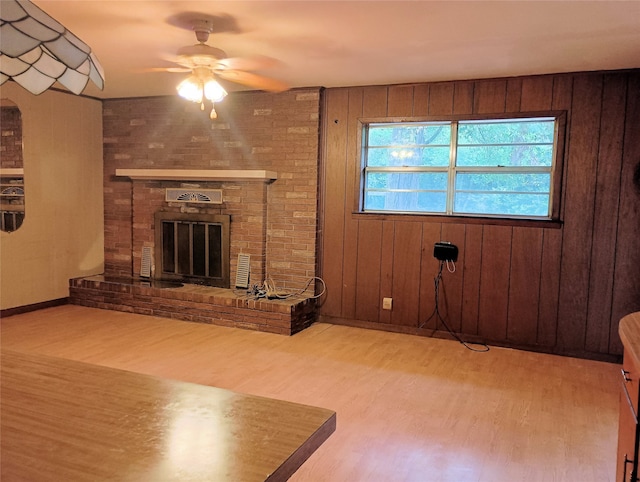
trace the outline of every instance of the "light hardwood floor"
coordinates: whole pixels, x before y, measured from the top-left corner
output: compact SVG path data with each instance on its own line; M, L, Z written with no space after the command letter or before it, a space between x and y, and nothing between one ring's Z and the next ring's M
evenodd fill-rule
M484 482L519 481L614 482L617 435L619 365L492 347L488 353L475 353L452 341L318 323L291 337L67 305L9 317L1 320L1 346L20 351L39 353L328 408L337 411L337 430L293 476L292 481L330 482L461 481Z

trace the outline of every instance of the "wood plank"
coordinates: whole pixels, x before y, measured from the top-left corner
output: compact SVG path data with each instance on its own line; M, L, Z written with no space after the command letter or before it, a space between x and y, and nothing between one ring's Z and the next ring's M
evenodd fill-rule
M394 234L394 246L393 285L392 289L393 297L393 303L391 317L393 325L414 326L419 326L420 264L422 241L422 223L414 222L396 222Z
M501 113L505 111L507 80L483 80L475 82L474 93L474 113L478 114L497 113Z
M462 325L462 304L464 263L465 239L465 224L444 223L442 226L442 235L441 240L450 242L458 247L459 252L459 256L458 260L455 264L455 270L452 274L445 265L441 286L442 314L449 327L456 332L460 332Z
M380 289L380 279L382 239L382 221L376 220L360 220L358 224L358 246L356 292L356 319L377 322L381 308L379 295Z
M419 84L414 86L413 110L413 116L417 117L424 116L428 115L429 109L429 84L425 83L423 84Z
M392 221L383 221L382 246L380 281L380 288L379 299L386 297L393 297L393 285L394 263L393 252L394 254L395 223ZM381 310L379 320L382 323L391 323L391 312L387 310Z
M507 80L506 94L505 105L505 112L512 112L516 113L522 111L521 106L522 87L523 79L521 78L512 78Z
M380 321L390 322L389 312L380 310L380 301L383 296L391 296L391 290L390 281L385 285L386 276L391 276L391 270L388 266L388 262L384 259L385 254L383 250L388 248L383 236L379 250L380 257L377 263L379 270L377 274L379 291L373 291L366 293L360 290L361 297L358 297L358 304L371 304L378 307L378 313L375 317ZM374 86L372 87L366 87L363 92L362 116L366 118L377 117L383 117L387 115L387 109L388 89L384 86ZM369 314L369 308L365 308ZM366 260L368 255L364 254Z
M612 74L604 76L604 82L600 128L600 137L595 194L595 205L588 302L586 339L585 346L587 350L608 354L610 341L613 287L616 252L616 242L620 188L620 179L622 164L622 151L626 102L626 76L622 74Z
M447 115L452 113L453 109L454 83L450 82L444 83L436 83L430 84L429 115L435 116L440 115Z
M321 165L324 190L331 195L322 195L322 239L321 243L322 257L321 275L327 284L328 288L327 296L320 309L323 314L334 316L341 316L342 298L343 259L342 255L335 255L337 246L343 247L344 229L344 214L347 191L341 187L346 185L345 159L347 150L348 89L330 89L325 92L324 119L323 130L325 134L325 144L322 150L322 161Z
M543 254L542 263L544 268L541 273L538 330L538 344L551 347L557 344L558 304L560 283L562 241L564 229L545 229L543 233ZM568 111L567 126L567 134L570 124L573 81L573 76L569 75L553 75L552 109ZM545 95L535 95L529 92L544 90L544 88L527 86L523 92L524 102L532 108L543 105L545 101ZM568 158L569 138L565 144L562 194L564 198L567 177L566 173ZM564 208L564 202L560 206Z
M373 86L364 88L364 94L362 116L366 118L371 117L382 117L387 116L388 94L388 88L385 86Z
M461 261L463 269L462 320L462 332L468 334L479 334L478 319L480 296L481 264L482 260L482 249L483 225L467 225L465 231L464 255Z
M413 223L387 221L394 224L393 250L388 253L393 257L391 261L392 277L386 281L391 283L385 288L391 292L388 296L394 298L392 311L382 310L381 319L389 318L389 322L395 325L418 326L419 298L419 275L421 238L421 224ZM410 117L413 112L413 86L407 85L389 86L387 115L393 117ZM415 255L412 260L410 254Z
M588 302L588 290L593 228L593 220L597 159L598 137L600 114L602 94L602 75L586 74L574 76L572 114L569 136L570 141L567 171L567 182L565 193L564 225L558 321L558 347L567 352L583 350L586 336L586 318Z
M413 85L397 85L388 87L388 116L393 117L411 117L413 114Z
M453 113L458 115L465 114L471 114L473 110L474 82L468 81L459 81L454 83L454 98Z
M68 305L4 318L0 326L3 347L25 352L57 356L154 376L219 387L232 391L329 408L337 413L338 429L298 470L289 481L469 481L481 474L486 481L615 481L615 450L617 437L619 365L494 347L488 353L473 353L454 341L319 323L291 337ZM184 430L192 425L176 422ZM51 473L48 480L62 480ZM192 455L179 451L180 457Z
M616 240L616 259L615 263L612 319L611 328L615 331L619 321L626 314L640 310L640 242L640 173L640 142L638 142L638 127L640 123L640 72L636 71L628 77L627 97L620 192L620 201L618 215L618 228ZM610 352L615 353L622 353L620 338L612 333L610 340Z
M507 338L511 341L519 344L534 345L537 340L537 332L540 279L542 264L543 229L514 227L512 236L511 267L509 279L509 292Z
M537 334L537 344L544 346L551 347L555 346L557 341L558 307L558 303L560 284L560 276L562 240L562 231L559 229L543 229L542 263L543 268L540 274L540 291L538 311Z
M420 285L419 304L420 304L419 317L419 324L428 329L436 329L436 320L433 316L435 307L435 296L434 279L438 271L439 262L433 256L433 248L435 243L441 240L441 223L423 223L421 259Z
M522 91L520 108L522 112L533 111L537 111L552 110L554 76L537 76L535 77L525 77L522 81Z
M335 429L336 415L330 410L273 399L236 393L228 390L161 378L59 358L2 350L2 405L1 474L3 480L157 480L274 481L286 481Z
M512 233L512 228L508 226L494 226L488 225L483 228L481 273L480 284L480 299L478 315L479 334L490 340L504 340L507 336L508 297Z
M351 207L356 205L359 192L349 192L349 187L359 185L358 181L360 174L360 160L357 155L358 147L355 142L347 142L346 156L344 160L345 178L345 183L343 188L346 192L343 210L344 220L344 235L342 247L343 257L342 298L341 316L347 318L355 318L356 306L356 279L358 248L358 220L353 217ZM347 123L347 139L351 140L356 139L361 126L357 119L363 116L364 94L363 88L355 87L349 89Z

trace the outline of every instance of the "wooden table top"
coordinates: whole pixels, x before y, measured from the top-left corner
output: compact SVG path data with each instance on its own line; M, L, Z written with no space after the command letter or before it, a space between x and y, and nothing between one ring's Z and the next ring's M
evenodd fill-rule
M335 430L336 416L334 411L284 401L240 394L222 389L155 377L63 359L3 350L1 362L1 480L55 481L228 481L239 482L287 480L297 469Z

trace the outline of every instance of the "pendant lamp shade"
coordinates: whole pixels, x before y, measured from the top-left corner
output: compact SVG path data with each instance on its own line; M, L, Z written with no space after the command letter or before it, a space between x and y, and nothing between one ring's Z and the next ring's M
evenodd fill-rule
M91 48L62 25L28 0L1 0L0 8L0 86L10 78L32 93L37 95L45 91L57 81L75 94L80 94L84 89L90 80L102 90L104 86L104 71L98 60L92 52Z

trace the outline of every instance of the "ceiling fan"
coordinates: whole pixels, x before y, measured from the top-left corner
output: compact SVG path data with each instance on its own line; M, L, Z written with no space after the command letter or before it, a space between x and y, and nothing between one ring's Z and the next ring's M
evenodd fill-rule
M185 99L202 104L200 109L204 110L204 98L209 99L213 103L221 101L228 94L216 79L221 79L261 90L272 92L281 92L287 90L289 86L281 81L253 73L252 71L271 68L277 65L277 61L267 57L235 58L229 58L223 50L206 44L210 35L214 30L214 17L203 17L183 17L180 22L182 27L194 31L198 42L197 44L180 48L177 52L177 56L169 60L182 67L157 68L152 70L159 71L192 73L177 86L178 94ZM213 106L210 116L213 120L218 116Z

